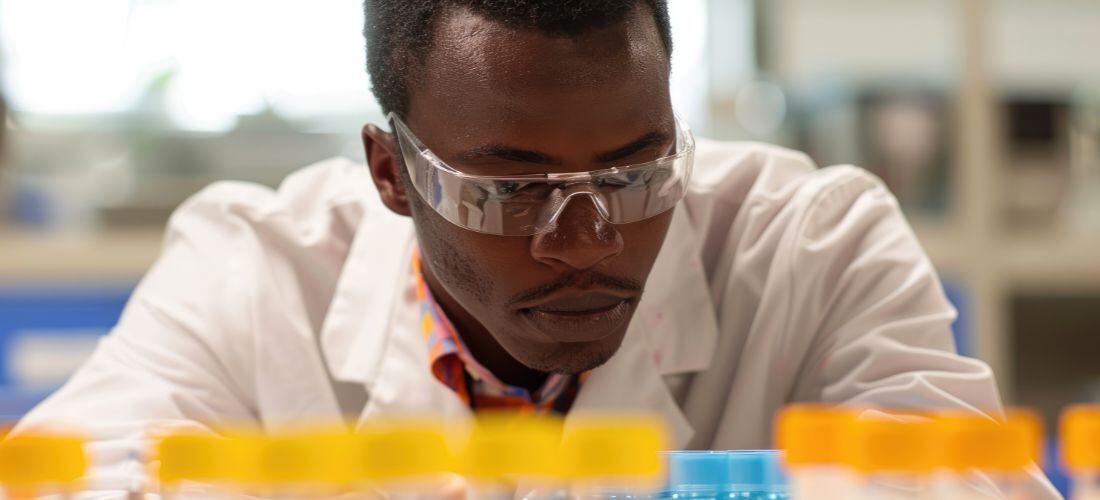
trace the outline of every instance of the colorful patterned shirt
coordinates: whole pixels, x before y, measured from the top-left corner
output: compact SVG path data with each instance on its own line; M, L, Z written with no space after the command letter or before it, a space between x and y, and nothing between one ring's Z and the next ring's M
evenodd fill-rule
M419 252L414 252L413 265L417 281L416 296L420 307L421 329L429 348L430 368L435 378L452 390L476 411L489 410L509 410L539 414L551 412L564 414L570 407L586 374L578 376L551 374L540 388L532 394L525 388L509 385L501 381L473 357L434 298L421 273Z

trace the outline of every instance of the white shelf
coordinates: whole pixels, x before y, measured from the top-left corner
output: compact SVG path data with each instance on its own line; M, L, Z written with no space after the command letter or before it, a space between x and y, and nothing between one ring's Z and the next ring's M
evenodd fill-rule
M1038 232L993 236L992 242L984 245L985 250L977 250L969 243L973 240L962 231L928 222L917 222L914 228L922 245L938 269L945 274L967 276L979 267L988 272L996 274L1008 292L1033 293L1061 293L1100 292L1100 235L1079 235L1053 232L1049 233Z
M1006 238L1002 243L1004 251L999 259L1008 285L1015 291L1056 293L1100 292L1100 237L1085 237L1029 235Z

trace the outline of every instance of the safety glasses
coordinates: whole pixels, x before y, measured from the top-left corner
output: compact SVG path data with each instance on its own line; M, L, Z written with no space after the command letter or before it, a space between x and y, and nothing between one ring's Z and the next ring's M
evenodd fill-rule
M389 114L413 186L423 200L445 219L460 227L478 232L496 235L525 236L543 232L551 228L569 202L578 197L588 197L603 218L614 224L626 224L656 216L674 207L683 197L691 174L695 144L689 128L677 116L675 142L672 154L649 162L586 172L535 174L512 176L486 176L466 174L448 165L428 149L394 113Z

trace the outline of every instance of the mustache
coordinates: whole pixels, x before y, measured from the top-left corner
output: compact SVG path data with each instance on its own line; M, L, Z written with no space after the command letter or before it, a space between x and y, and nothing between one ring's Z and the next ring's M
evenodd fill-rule
M517 304L535 301L565 288L574 287L586 288L596 286L630 292L642 292L642 284L630 278L617 277L597 272L591 272L574 273L568 274L543 285L518 293L509 300L508 305L511 306Z

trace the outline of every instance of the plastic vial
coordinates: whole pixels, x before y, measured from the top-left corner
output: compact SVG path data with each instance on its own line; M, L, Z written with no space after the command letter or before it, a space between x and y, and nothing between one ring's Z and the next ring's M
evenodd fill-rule
M943 468L939 478L939 497L944 500L961 500L1001 498L1024 500L1037 497L1027 469L1038 459L1041 435L1041 424L1034 414L1021 411L1011 411L1005 418L997 420L978 414L948 413L937 415L934 421L937 465ZM985 478L977 478L974 473L979 473Z
M241 476L239 468L245 458L240 441L212 434L184 432L166 436L157 443L155 461L155 474L159 482L159 492L162 497L168 499L210 499L233 498L236 488L235 482Z
M844 451L845 461L857 473L855 498L870 500L930 500L936 498L933 481L935 464L932 421L927 418L888 415L880 413L864 412L853 421Z
M784 500L789 498L787 477L783 470L780 453L773 450L746 450L742 451L682 451L665 453L668 471L667 483L660 496L664 498L685 499L719 499Z
M1076 500L1100 500L1100 405L1081 405L1069 408L1063 413L1061 425L1063 460L1073 479L1071 499Z
M569 478L572 498L581 499L612 499L619 500L648 499L656 494L663 474L664 466L660 452L666 449L668 441L663 421L656 417L632 415L617 416L611 415L577 415L566 422L561 448L562 463L565 468L565 475Z
M3 486L3 492L0 498L12 499L17 498L71 498L79 491L80 483L86 472L87 462L83 447L84 439L73 435L55 434L20 434L0 442L0 482Z
M455 467L455 455L451 448L452 436L440 421L414 419L399 421L375 421L365 423L356 435L354 457L356 490L361 494L355 498L385 498L393 500L408 499L463 498L466 494L464 486L454 473Z
M467 497L473 499L503 499L524 498L529 500L562 499L568 496L567 486L562 477L560 455L563 421L555 416L541 416L500 412L480 414L471 428L462 453L459 470L466 476L468 483Z
M781 411L776 420L776 444L783 452L790 484L790 497L795 500L832 499L844 499L853 498L855 494L855 476L845 463L843 453L851 426L855 420L855 413L848 409L818 405L792 405Z
M349 450L352 439L351 433L291 432L282 434L250 438L241 438L242 446L247 450L240 480L247 495L268 498L324 498L347 492L350 488L350 478L348 458L351 454Z

